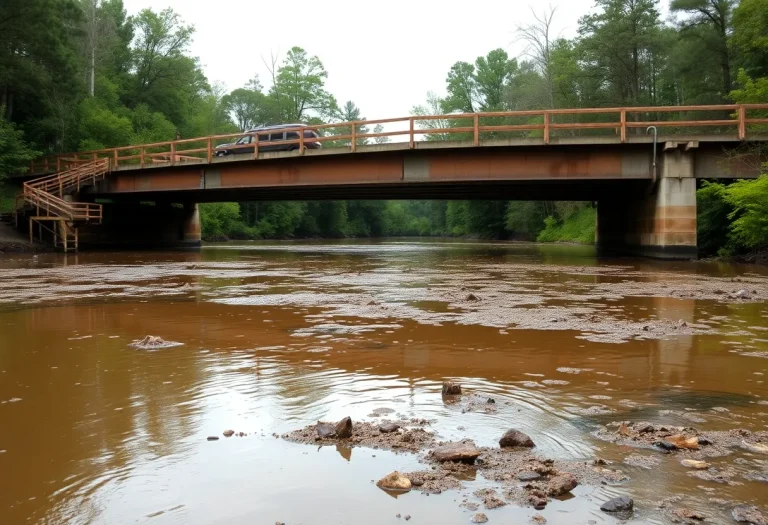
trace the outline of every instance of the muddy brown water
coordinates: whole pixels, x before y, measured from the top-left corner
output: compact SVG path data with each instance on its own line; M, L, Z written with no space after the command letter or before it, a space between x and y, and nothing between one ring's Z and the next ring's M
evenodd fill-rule
M768 456L743 450L710 461L717 468L734 467L738 472L730 486L692 477L675 457L600 441L592 433L611 421L646 421L696 427L705 430L768 430L768 272L765 268L714 263L662 262L629 259L601 260L585 247L390 240L386 242L285 243L208 246L198 253L82 253L78 255L8 255L0 258L0 523L154 523L402 524L395 514L412 516L410 523L465 524L474 513L459 503L480 501L472 493L493 485L479 474L464 476L462 489L429 496L413 492L393 498L372 483L395 469L406 472L428 469L417 454L398 454L376 449L303 445L274 437L322 420L380 420L374 409L394 409L394 416L428 418L439 440L473 439L480 446L494 446L505 430L514 427L529 433L543 457L572 460L605 458L632 479L619 485L582 486L538 512L551 523L616 523L598 507L613 496L631 495L637 506L633 523L668 523L659 501L680 495L679 504L708 514L712 523L730 523L730 505L746 503L768 507ZM439 390L446 377L461 382L466 392L494 398L499 410L462 412L463 404L445 404ZM485 512L492 523L526 523L537 511L512 504ZM128 344L151 334L183 345L155 350L138 350ZM225 428L248 434L224 439ZM731 296L745 288L749 301Z

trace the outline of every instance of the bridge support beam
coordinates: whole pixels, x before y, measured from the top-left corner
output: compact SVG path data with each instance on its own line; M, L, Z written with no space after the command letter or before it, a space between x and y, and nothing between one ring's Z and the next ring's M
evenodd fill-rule
M201 225L198 205L193 203L173 204L166 202L140 203L135 201L104 203L104 218L101 225L87 224L80 227L80 249L163 249L198 248L201 244Z
M598 253L605 255L636 255L669 259L689 259L697 257L697 231L696 180L694 176L694 150L696 143L665 143L655 180L638 186L626 194L603 196L598 202L598 218L597 237Z

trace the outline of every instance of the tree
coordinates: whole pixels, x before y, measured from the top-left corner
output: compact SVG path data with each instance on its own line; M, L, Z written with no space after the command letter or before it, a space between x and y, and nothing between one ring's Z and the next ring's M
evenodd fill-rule
M373 139L375 144L384 144L390 142L390 137L386 136L380 136ZM380 124L374 125L373 133L378 134L384 132L384 127Z
M269 93L274 98L280 111L282 120L302 122L312 116L325 117L332 117L339 111L335 98L325 90L325 81L328 75L320 59L315 56L309 56L305 50L299 47L293 47L289 52L274 76L274 83Z
M682 37L687 38L692 38L701 42L708 53L714 53L719 59L722 77L721 97L727 97L732 88L731 58L728 43L729 35L731 31L731 21L735 0L671 0L670 9L673 13L683 13L689 16L680 23Z
M24 140L23 133L16 129L14 125L3 117L3 112L0 111L0 183L9 174L25 172L29 162L37 156L38 152L34 151ZM0 110L4 109L1 105Z
M227 110L234 119L237 126L241 131L245 131L267 123L266 116L266 102L264 94L257 90L240 88L233 91L229 94L223 97L222 101Z
M508 54L503 49L497 49L490 52L484 57L478 57L473 65L466 62L458 62L453 65L446 79L447 96L442 104L446 112L453 112L472 113L480 111L495 111L502 110L506 93L512 76L517 69L517 63L515 59L510 60Z
M654 97L653 82L654 59L659 51L657 44L661 25L658 8L658 0L596 0L596 6L601 9L598 13L586 15L579 20L580 50L587 74L599 80L597 85L609 87L605 94L606 102L635 105L652 102Z
M555 70L553 56L553 43L552 26L557 8L550 7L539 14L531 9L535 23L524 25L518 25L517 30L521 37L528 45L527 53L533 62L545 81L545 87L550 108L555 108Z
M351 101L347 101L339 110L335 118L341 122L362 122L366 120L365 117L361 117L361 110ZM367 126L363 124L358 124L355 126L356 134L367 134L369 131ZM364 145L368 143L368 139L364 138L359 138L355 141L357 145ZM350 129L348 127L343 129L338 129L337 131L344 134L350 133Z
M731 41L732 46L740 55L739 59L742 66L751 77L768 77L768 0L741 0L733 13L733 35Z

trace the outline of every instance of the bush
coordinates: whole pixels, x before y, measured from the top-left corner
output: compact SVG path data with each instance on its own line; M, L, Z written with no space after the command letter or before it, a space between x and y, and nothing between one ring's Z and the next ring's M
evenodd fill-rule
M737 246L746 250L759 250L768 248L768 175L762 175L758 179L737 181L726 188L725 200L733 209L728 216L731 221L729 239Z
M583 244L595 244L596 220L597 215L595 208L589 206L579 210L561 222L551 216L547 217L544 222L545 226L536 239L540 242L573 242Z

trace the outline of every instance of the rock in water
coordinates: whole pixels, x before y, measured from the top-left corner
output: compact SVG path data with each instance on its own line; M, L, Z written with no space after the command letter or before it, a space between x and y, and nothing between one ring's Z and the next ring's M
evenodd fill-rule
M601 505L600 509L605 512L613 513L622 512L627 512L633 509L634 503L632 499L626 496L622 496L610 500Z
M442 388L442 395L461 395L462 392L461 385L450 381L444 381Z
M217 436L210 436L206 439L209 441L214 441L219 440L219 437Z
M223 433L224 436L226 437L230 437L236 433L232 430L225 430Z
M435 459L440 462L446 462L450 461L455 462L473 463L480 456L480 451L471 443L451 443L437 448L433 450L432 454Z
M336 437L343 439L349 438L352 436L353 428L352 421L350 417L346 417L340 421L336 424L335 429Z
M317 433L320 438L332 438L336 436L336 430L335 426L331 423L318 422L316 427Z
M536 447L531 438L526 434L515 429L511 429L505 433L499 441L500 447L505 448L521 447L530 448Z
M768 525L768 522L756 506L744 505L737 505L732 511L732 516L734 520L740 523L746 523L752 525Z
M683 434L678 434L676 435L667 437L666 441L673 444L678 448L682 449L699 450L699 442L697 437L686 438Z
M381 433L391 433L395 432L401 428L399 424L395 423L385 423L380 425L379 426L378 428Z
M734 296L736 298L743 299L747 299L747 300L751 298L751 296L748 290L744 289L742 289L735 293Z
M551 478L547 485L547 492L549 496L554 497L561 496L568 493L578 485L576 477L569 473L564 473Z
M486 515L482 513L477 513L471 518L471 522L474 523L487 523L488 519Z
M680 508L673 511L674 516L684 520L691 520L702 521L706 520L707 516L697 511L686 508Z
M522 472L517 475L518 480L524 482L529 482L538 480L542 477L539 473L531 471L525 471L527 472Z
M401 474L397 471L394 471L377 482L377 486L382 489L402 491L407 491L411 490L412 486L411 480Z
M707 469L711 466L709 464L703 461L700 461L688 459L681 460L682 465L688 468L698 469L701 470Z
M742 447L749 451L757 453L768 454L768 445L763 444L759 443L749 443L745 441L742 441Z

